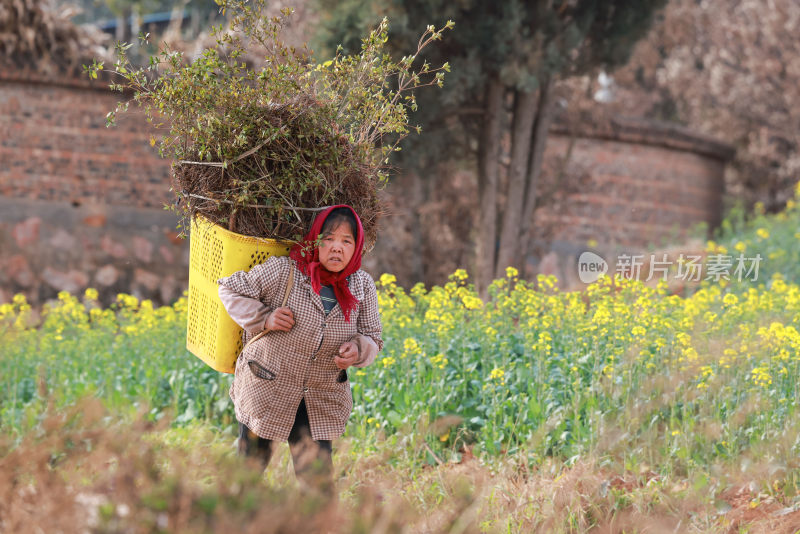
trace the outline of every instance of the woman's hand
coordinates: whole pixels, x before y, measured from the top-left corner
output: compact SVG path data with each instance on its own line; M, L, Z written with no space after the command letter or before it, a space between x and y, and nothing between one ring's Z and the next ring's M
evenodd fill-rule
M339 355L334 358L334 361L338 369L346 369L358 362L359 355L359 351L356 344L350 341L349 341L342 344L339 349Z
M265 322L265 329L270 331L274 330L285 331L289 331L295 324L292 311L289 307L282 307L276 309L269 314Z

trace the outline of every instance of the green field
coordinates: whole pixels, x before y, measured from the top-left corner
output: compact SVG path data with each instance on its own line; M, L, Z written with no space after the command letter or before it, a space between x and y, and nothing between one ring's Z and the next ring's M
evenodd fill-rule
M665 284L650 288L639 282L605 277L582 293L560 291L554 277L540 277L534 282L519 280L513 269L491 285L489 298L481 301L461 269L444 286L401 288L389 274L377 280L386 347L372 366L351 373L355 405L345 438L334 444L341 503L336 531L368 531L381 520L431 531L577 531L612 524L612 531L645 531L641 518L698 532L758 531L758 518L791 522L800 486L798 395L800 331L800 213L792 202L784 213L726 222L708 252L764 256L758 282L706 281L688 296L669 295ZM97 520L109 527L149 517L143 531L218 531L222 524L248 524L256 512L234 506L229 487L214 486L227 473L239 472L254 498L276 503L293 502L293 478L285 450L267 476L267 485L248 479L234 455L235 422L228 392L231 377L213 371L185 350L186 300L161 308L124 294L108 309L99 308L92 289L79 297L64 294L35 321L23 297L0 306L0 429L4 470L14 457L19 475L36 480L35 469L26 470L21 450L46 450L55 465L79 466L93 453L82 442L112 443L117 435L129 436L118 448L130 451L118 457L119 473L131 468L145 449L162 451L161 473L145 485L163 496L154 501L132 491L125 506L141 512L141 518L123 517L108 503ZM197 523L182 524L172 507L182 483L191 510L210 509ZM178 483L166 476L178 465L192 473ZM86 396L101 401L67 416ZM79 479L88 487L101 483L85 471ZM98 429L114 426L113 436ZM98 412L96 420L81 414Z

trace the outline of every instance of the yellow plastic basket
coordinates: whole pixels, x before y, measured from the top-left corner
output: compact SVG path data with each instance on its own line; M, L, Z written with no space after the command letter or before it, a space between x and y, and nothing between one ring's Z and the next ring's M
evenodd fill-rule
M250 237L231 232L198 215L192 221L190 231L190 264L188 301L187 349L217 371L233 374L236 358L243 348L242 330L228 315L219 297L217 280L240 270L248 271L271 256L288 255L292 243L276 240Z

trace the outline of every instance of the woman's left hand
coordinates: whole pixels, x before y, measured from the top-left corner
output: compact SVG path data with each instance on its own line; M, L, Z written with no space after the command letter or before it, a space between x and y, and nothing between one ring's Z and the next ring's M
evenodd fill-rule
M358 346L349 340L341 345L339 351L339 355L334 358L334 362L339 369L345 369L357 363L359 355Z

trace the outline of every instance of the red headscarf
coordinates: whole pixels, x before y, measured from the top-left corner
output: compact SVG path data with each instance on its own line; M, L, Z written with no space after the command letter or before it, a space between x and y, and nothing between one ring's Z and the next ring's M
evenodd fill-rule
M356 309L358 305L358 301L352 294L349 289L346 277L360 269L364 242L364 234L361 221L353 208L348 205L334 205L317 215L310 230L302 242L295 244L290 251L290 257L295 260L300 271L310 278L313 290L319 295L322 286L332 285L339 305L343 312L345 320L349 322L350 312ZM321 233L324 222L333 209L345 207L351 210L358 226L354 253L346 267L341 272L330 272L319 262L319 250L315 245L318 237Z

